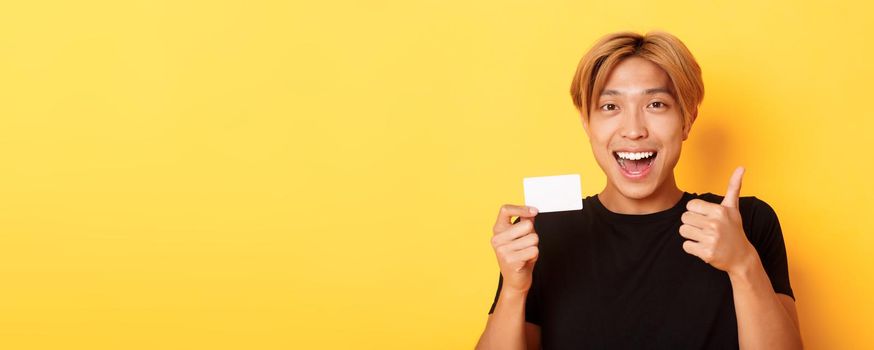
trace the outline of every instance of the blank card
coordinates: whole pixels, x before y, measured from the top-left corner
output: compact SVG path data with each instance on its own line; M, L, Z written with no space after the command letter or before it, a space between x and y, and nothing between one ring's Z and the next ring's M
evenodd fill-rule
M580 174L569 174L565 175L534 177L527 177L523 179L525 205L537 208L539 213L548 212L579 210L583 208L581 189Z

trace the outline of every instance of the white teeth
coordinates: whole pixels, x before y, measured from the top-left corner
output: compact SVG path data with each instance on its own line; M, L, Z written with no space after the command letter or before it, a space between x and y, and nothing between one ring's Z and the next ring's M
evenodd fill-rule
M655 153L653 152L617 152L618 156L623 159L636 160L637 160L650 157Z

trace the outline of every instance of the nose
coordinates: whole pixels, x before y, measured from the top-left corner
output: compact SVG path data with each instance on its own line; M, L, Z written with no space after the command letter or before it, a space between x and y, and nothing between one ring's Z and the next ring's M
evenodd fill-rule
M629 113L627 113L623 116L620 133L623 138L631 139L634 140L648 137L648 132L644 118L643 111L636 110Z

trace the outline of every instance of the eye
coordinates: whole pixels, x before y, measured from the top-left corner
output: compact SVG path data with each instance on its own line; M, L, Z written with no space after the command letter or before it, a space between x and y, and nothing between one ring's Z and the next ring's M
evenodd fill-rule
M619 107L617 106L616 105L611 103L609 103L602 105L600 108L601 110L610 111L614 110Z
M655 108L664 108L666 106L663 102L657 101L650 103L650 106L653 106Z

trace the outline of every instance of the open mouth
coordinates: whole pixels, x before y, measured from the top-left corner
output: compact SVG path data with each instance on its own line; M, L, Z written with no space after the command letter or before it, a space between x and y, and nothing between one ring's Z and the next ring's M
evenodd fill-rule
M632 178L639 178L648 174L657 155L657 151L629 152L619 151L617 152L613 152L614 157L615 157L620 168L625 175Z

